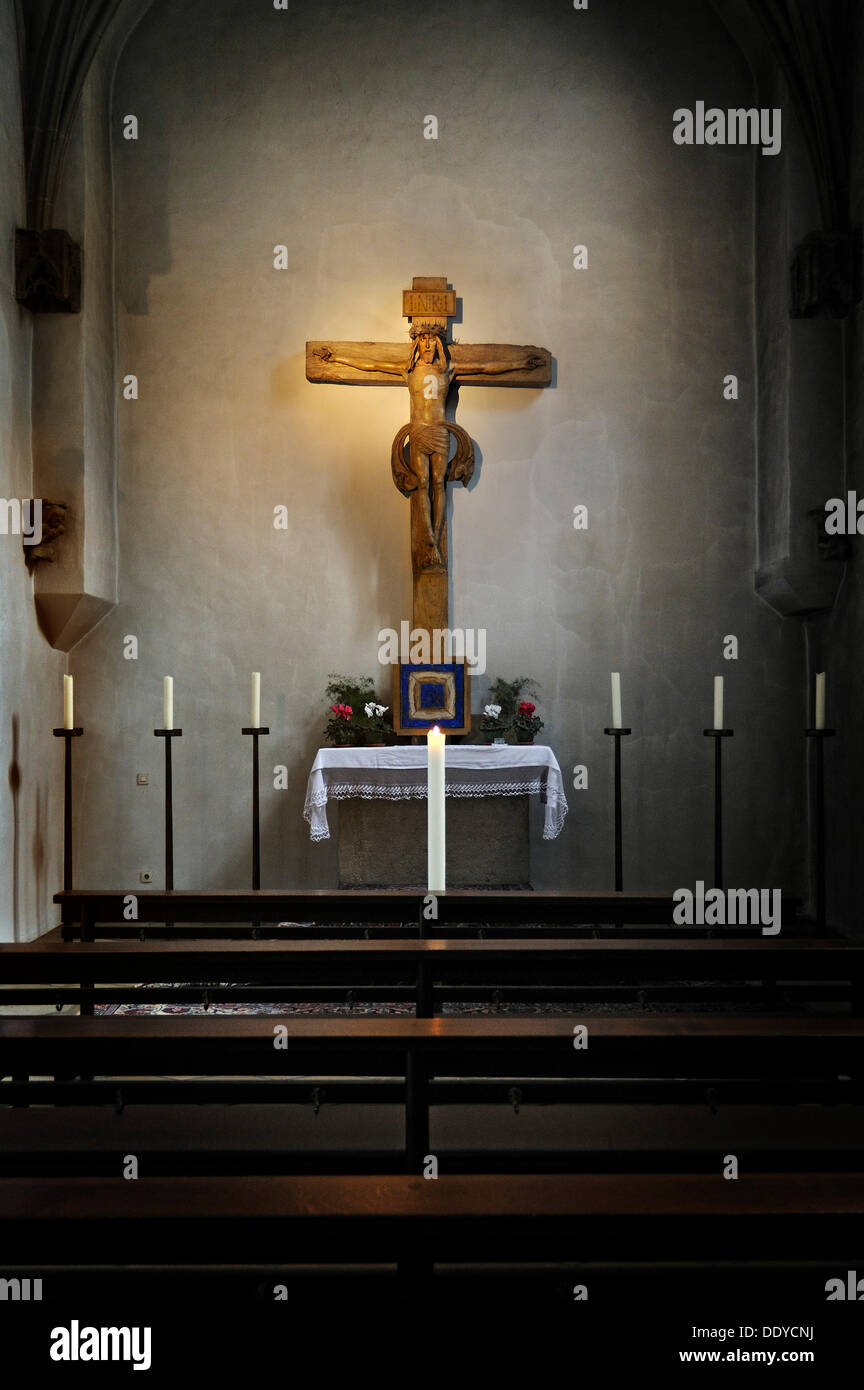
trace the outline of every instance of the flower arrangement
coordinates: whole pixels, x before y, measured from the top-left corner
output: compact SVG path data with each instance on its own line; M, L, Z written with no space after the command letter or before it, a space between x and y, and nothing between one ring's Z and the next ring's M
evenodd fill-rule
M353 708L349 705L342 703L331 704L331 714L326 727L326 736L334 746L346 746L357 742L358 730L353 722Z
M522 701L518 706L514 722L517 743L531 743L538 732L544 727L543 722L535 713L536 709L535 704L529 701Z
M385 721L384 716L390 707L371 701L365 704L364 713L368 722L367 727L370 742L378 742L382 743L386 741L386 736L392 736L392 727Z
M505 738L508 743L519 742L530 742L544 724L535 714L536 707L526 696L536 696L539 688L533 678L521 677L509 681L498 676L492 683L489 690L490 703L485 706L480 728L489 743L495 738Z
M500 718L501 712L501 705L490 703L484 706L483 715L481 721L481 730L485 736L487 742L493 742L496 737L503 737L506 732L506 728L502 723Z
M389 708L377 702L372 677L344 676L330 673L326 693L331 706L324 736L335 746L357 746L395 742L392 726L385 718Z

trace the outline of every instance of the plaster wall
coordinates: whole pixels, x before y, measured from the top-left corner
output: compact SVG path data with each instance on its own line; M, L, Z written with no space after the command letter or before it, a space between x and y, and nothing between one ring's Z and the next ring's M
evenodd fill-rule
M294 3L288 12L222 0L156 1L129 41L116 72L111 117L115 187L118 375L137 374L141 398L118 404L119 605L71 654L81 715L87 726L78 850L82 883L128 887L147 866L161 882L161 675L175 675L176 886L230 887L248 882L248 682L251 669L263 672L263 885L335 885L335 846L310 844L301 812L306 777L323 729L328 672L375 673L389 704L389 673L376 665L378 630L411 616L407 505L389 479L389 441L408 415L405 390L312 386L304 378L305 339L403 340L400 294L415 274L446 274L463 301L457 339L545 344L556 357L555 387L544 392L463 387L457 417L479 445L475 482L451 498L452 624L488 630L488 675L474 683L475 710L492 676L530 674L540 682L544 734L566 771L586 763L589 789L570 792L571 816L560 840L536 847L536 886L595 889L610 884L609 670L620 670L624 689L627 888L667 888L711 876L711 678L727 676L728 881L801 890L804 811L803 759L788 756L800 742L806 691L802 630L757 598L754 305L754 151L674 145L671 113L683 105L748 106L753 86L743 59L705 0L671 0L658 8L612 0L583 12L556 3L382 4ZM121 117L137 114L141 138L124 142ZM739 400L723 400L723 378L738 375ZM588 531L573 530L576 504L589 506ZM723 638L737 636L739 660L723 661ZM288 767L288 789L274 790L270 768ZM439 139L423 140L424 116L438 116ZM573 269L573 245L588 246L588 269ZM272 527L275 506L289 508L288 532ZM288 247L288 270L274 270L273 248ZM138 636L138 660L124 659L125 636Z
M50 729L60 722L59 691L66 658L51 649L38 630L33 603L33 582L25 567L20 536L3 533L0 537L0 729L2 733L3 778L0 805L0 941L33 939L57 920L50 898L61 885L62 823L61 814L62 752ZM11 0L0 0L0 491L4 498L30 498L33 491L30 433L32 318L14 298L14 228L25 224L23 153L15 7Z

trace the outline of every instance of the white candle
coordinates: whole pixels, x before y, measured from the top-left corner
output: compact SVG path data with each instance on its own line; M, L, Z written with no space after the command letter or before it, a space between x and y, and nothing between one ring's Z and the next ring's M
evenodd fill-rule
M722 676L715 676L714 681L714 726L715 730L721 730L723 727L723 710L724 698L723 687L724 681Z
M427 732L428 795L427 842L428 866L428 892L433 893L445 892L446 871L445 792L445 736L436 726Z
M622 728L621 690L620 673L614 671L611 675L612 709L612 722L614 728Z
M174 717L173 708L173 676L165 676L163 679L163 728L172 730L174 726L173 721Z
M826 672L816 674L815 697L815 729L824 731L825 725L826 695Z
M251 728L261 728L260 713L260 672L253 672L251 678Z
M63 711L64 727L69 730L74 729L73 677L64 674L63 679Z

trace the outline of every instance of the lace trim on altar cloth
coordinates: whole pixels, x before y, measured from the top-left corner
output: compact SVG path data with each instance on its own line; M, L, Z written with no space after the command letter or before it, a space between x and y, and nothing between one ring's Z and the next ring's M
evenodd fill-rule
M324 791L315 791L306 805L323 805L330 799L346 799L357 797L368 799L387 799L394 800L427 797L426 783L415 785L406 784L385 786L379 783L331 783ZM446 797L537 794L545 790L540 778L528 781L508 782L495 782L491 784L449 784L446 788Z
M563 793L549 783L545 776L528 780L487 783L451 783L446 786L446 797L472 797L538 795L546 807L545 820L542 839L547 840L557 838L563 828L568 809ZM313 820L314 812L323 810L329 800L360 798L370 800L424 799L428 793L425 783L384 786L380 783L347 782L330 784L310 792L304 808L304 817L310 824L310 838L314 843L330 838L329 827L325 824Z

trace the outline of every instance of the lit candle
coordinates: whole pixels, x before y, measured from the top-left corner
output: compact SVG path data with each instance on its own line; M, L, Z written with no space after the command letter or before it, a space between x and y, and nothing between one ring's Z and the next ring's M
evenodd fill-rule
M251 676L251 728L261 728L260 713L260 672L253 672Z
M70 730L74 728L73 680L71 676L63 674L63 709L64 727Z
M612 720L614 728L622 728L621 690L620 673L614 672L611 675L612 709Z
M427 732L428 797L427 843L428 849L428 892L433 893L445 892L446 871L445 792L445 736L437 726Z
M715 730L721 730L723 727L723 706L724 702L723 685L723 676L715 676L714 681L714 726Z
M824 731L825 725L826 693L826 672L816 674L815 695L815 729Z
M163 726L166 730L174 727L173 721L174 717L173 708L173 676L165 676L163 679Z

